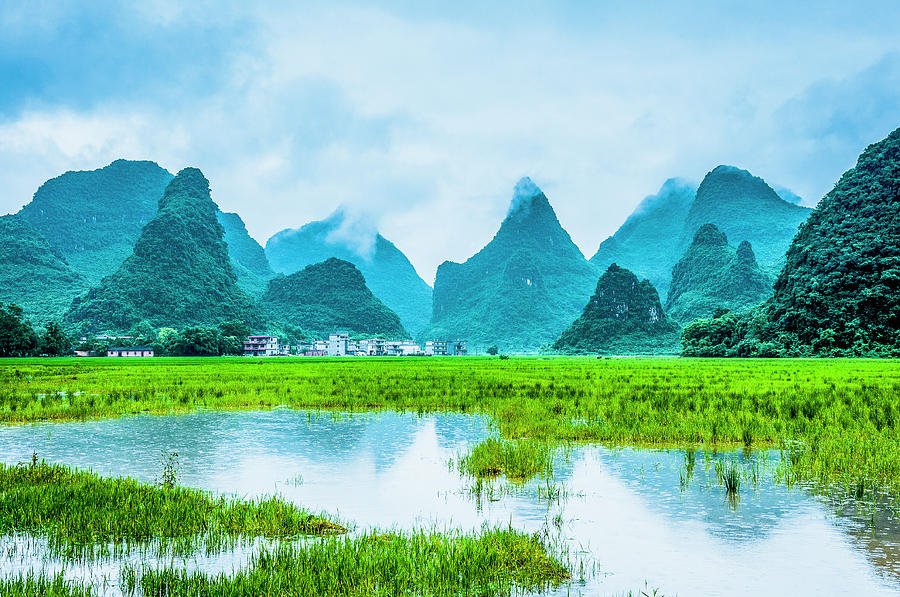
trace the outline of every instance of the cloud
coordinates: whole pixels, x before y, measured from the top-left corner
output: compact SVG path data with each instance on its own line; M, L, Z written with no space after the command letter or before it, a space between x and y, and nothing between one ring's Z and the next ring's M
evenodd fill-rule
M15 212L44 180L69 169L98 168L119 157L152 159L174 172L188 165L200 167L211 181L213 196L224 210L240 212L252 234L262 242L278 230L325 218L340 205L353 217L362 213L403 250L428 282L443 259L464 260L489 241L506 213L515 180L527 175L539 181L563 224L586 255L619 226L642 199L673 175L698 180L718 163L733 163L810 198L821 196L863 147L900 124L896 56L900 41L872 2L856 13L836 2L781 7L759 2L730 10L711 0L649 12L629 3L456 3L451 12L422 3L392 2L373 7L367 3L180 3L158 0L142 4L58 2L0 9L0 171L6 184L2 210Z

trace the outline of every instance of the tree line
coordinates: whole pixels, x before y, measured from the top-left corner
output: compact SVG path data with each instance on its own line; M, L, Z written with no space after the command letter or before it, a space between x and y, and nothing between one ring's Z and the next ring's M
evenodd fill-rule
M122 336L87 336L82 339L77 331L66 333L60 323L51 321L36 330L25 316L20 305L0 303L0 357L63 356L74 354L76 350L104 354L109 347L151 346L157 356L218 356L243 354L243 342L252 331L245 322L238 320L225 321L215 326L192 326L179 330L169 327L156 329L146 322L140 322Z

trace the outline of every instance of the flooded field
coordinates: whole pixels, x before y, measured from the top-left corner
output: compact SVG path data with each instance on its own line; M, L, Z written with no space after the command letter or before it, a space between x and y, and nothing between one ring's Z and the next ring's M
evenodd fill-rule
M810 494L804 487L775 482L778 451L687 454L679 450L610 449L591 445L558 450L552 479L537 478L519 486L499 480L480 483L459 473L454 463L468 447L494 434L487 418L458 414L342 414L279 409L268 411L236 412L209 411L169 416L134 416L100 421L14 425L0 428L0 463L28 462L33 456L111 476L130 476L153 483L162 475L164 454L178 453L178 483L243 498L278 494L310 510L335 516L355 534L371 530L480 529L486 524L539 533L573 565L574 577L554 592L559 595L625 594L642 590L668 595L749 595L900 594L900 531L889 503L869 510ZM78 564L54 559L40 538L6 535L0 541L3 573L65 570L67 577L91 580L98 594L118 594L122 561L161 563L208 571L229 570L243 565L262 540L221 553L201 553L185 558L135 554ZM717 467L735 466L742 475L738 495L726 496Z

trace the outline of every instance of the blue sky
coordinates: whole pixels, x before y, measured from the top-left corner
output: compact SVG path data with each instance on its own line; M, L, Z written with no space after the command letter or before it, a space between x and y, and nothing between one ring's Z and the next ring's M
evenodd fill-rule
M546 191L564 226L588 257L624 220L638 202L674 175L699 180L720 162L740 166L815 203L866 147L900 125L900 11L894 2L712 2L454 2L323 2L319 3L181 2L160 0L129 4L97 1L4 3L0 11L0 177L4 182L2 213L17 211L44 180L67 170L98 168L119 157L154 160L174 172L187 165L200 167L210 180L215 200L226 210L239 212L259 242L281 229L324 218L340 205L396 242L428 282L443 259L463 260L489 241L506 212L516 179L528 174Z

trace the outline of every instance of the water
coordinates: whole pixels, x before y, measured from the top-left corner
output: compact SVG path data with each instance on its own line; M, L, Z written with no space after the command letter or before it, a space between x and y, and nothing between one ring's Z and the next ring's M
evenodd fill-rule
M389 414L337 415L282 409L268 412L207 412L167 417L143 416L78 423L43 423L0 428L0 461L10 464L29 460L33 451L42 458L110 475L126 475L152 482L161 474L163 452L179 452L181 484L247 497L279 493L309 509L335 515L358 530L419 527L477 529L486 522L544 534L562 544L590 570L585 580L561 588L556 594L617 594L631 590L659 588L665 595L900 595L900 532L887 507L878 511L874 528L846 504L832 504L800 488L773 483L774 454L754 456L762 461L757 484L745 478L739 503L729 502L717 481L712 457L698 452L693 478L683 491L678 477L685 464L683 452L579 447L557 461L555 486L564 490L559 500L547 500L537 480L515 491L471 493L472 484L447 463L468 445L491 434L486 419L456 414ZM0 539L3 571L58 570L63 564L43 555L43 541L24 537ZM66 569L72 577L91 579L114 595L120 562L110 561ZM181 564L206 570L229 569L246 561L252 546L227 554L193 556ZM721 456L749 465L741 453Z

